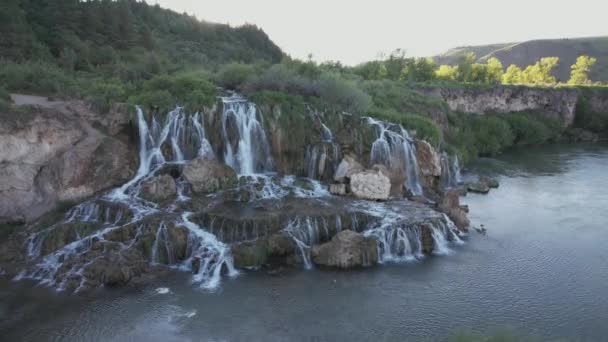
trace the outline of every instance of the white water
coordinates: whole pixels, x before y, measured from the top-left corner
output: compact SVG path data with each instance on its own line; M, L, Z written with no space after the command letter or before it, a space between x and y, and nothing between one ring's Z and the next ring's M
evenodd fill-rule
M258 118L257 109L255 104L235 95L235 96L222 98L223 103L222 124L222 134L224 146L224 162L235 170L238 174L245 175L268 172L273 170L273 161L264 129Z
M392 170L398 170L406 177L406 188L411 191L414 195L422 195L423 193L421 185L414 143L407 132L403 127L377 120L367 117L366 119L368 124L372 125L376 130L377 134L377 138L372 145L370 159L370 164L381 164Z
M462 179L458 157L454 156L450 162L450 157L445 153L442 153L440 161L441 161L442 180L442 184L444 188L454 188L462 184Z
M102 254L84 262L79 261L91 250L94 240L98 243L107 242L106 238L107 234L131 224L137 224L136 236L130 240L120 243L122 250L132 248L147 228L138 222L144 218L160 211L157 205L141 199L139 193L142 182L152 177L166 164L179 164L200 156L214 158L212 150L206 137L201 115L197 113L193 115L186 115L180 107L170 111L162 121L153 116L148 123L142 110L138 106L137 115L139 134L139 165L136 175L124 185L109 192L100 198L81 203L68 212L64 220L33 235L28 240L28 256L37 263L33 269L25 270L18 275L17 279L26 278L38 280L42 284L61 290L65 289L67 280L71 278L81 279L76 292L86 283L85 269L104 255ZM193 277L193 281L200 284L201 288L212 289L219 285L223 268L231 276L238 274L233 266L230 250L213 235L206 232L188 219L190 214L185 212L176 222L160 222L157 227L149 261L154 264L164 264L192 271L192 261L196 259L201 262L199 270ZM57 229L66 229L63 224L80 223L98 224L99 228L85 236L80 236L79 229L75 228L77 236L76 240L45 256L41 256L44 240ZM177 260L169 231L171 225L181 225L188 229L188 254L186 260ZM178 192L178 201L186 201L190 199L184 195L184 180L176 180ZM64 264L68 261L74 265L66 271ZM167 157L163 152L167 152L165 145L170 145L170 153ZM113 204L106 206L101 203Z

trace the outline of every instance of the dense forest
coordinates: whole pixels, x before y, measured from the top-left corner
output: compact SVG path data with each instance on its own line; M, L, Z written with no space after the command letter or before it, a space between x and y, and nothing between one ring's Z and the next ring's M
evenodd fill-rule
M526 68L510 67L505 70L499 59L491 58L481 64L472 54L464 55L456 66L435 65L432 59L407 57L403 50L396 50L385 58L350 67L337 62L316 63L311 59L303 61L289 57L258 27L251 25L237 27L200 21L193 17L135 0L4 0L0 6L0 111L9 108L8 94L13 91L58 97L87 99L101 111L106 111L116 102L157 107L164 111L179 104L194 112L215 101L219 88L239 91L261 104L287 104L291 108L302 108L307 104L328 112L349 112L360 115L371 115L402 124L416 135L466 159L481 155L495 154L510 146L539 143L559 138L562 129L560 125L535 113L521 113L510 117L494 116L483 117L450 112L443 101L420 94L415 88L422 84L444 87L491 87L500 83L551 87L558 86L550 71L560 62L555 58L543 58ZM572 68L572 85L590 85L589 72L595 62L593 58L582 56ZM594 132L608 132L608 114L580 124ZM449 131L443 130L431 118L431 113L445 112L449 120Z

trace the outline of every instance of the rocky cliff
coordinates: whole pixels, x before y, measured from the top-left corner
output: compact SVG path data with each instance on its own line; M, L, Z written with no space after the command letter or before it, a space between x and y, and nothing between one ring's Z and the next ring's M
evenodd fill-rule
M496 86L486 88L482 87L478 88L421 88L420 91L425 94L443 99L448 105L452 111L480 114L502 113L525 112L525 111L542 113L561 120L568 126L574 122L576 104L578 99L579 91L575 89L557 88L552 89L510 86Z
M12 112L0 113L0 196L0 223L18 223L29 222L55 208L61 203L79 201L100 191L123 183L133 175L137 164L135 149L129 143L126 131L129 117L117 111L104 115L100 115L91 110L85 103L77 101L66 102L60 101L51 102L43 98L28 96L13 96L17 105Z

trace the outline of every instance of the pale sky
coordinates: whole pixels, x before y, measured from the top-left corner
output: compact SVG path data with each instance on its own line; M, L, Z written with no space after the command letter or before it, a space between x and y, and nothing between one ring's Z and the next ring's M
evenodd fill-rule
M608 0L417 0L370 0L207 0L146 0L151 4L156 3L179 12L185 12L207 21L237 25L245 23L255 24L262 28L283 51L292 56L303 59L311 52L317 61L336 60L351 65L376 58L380 52L389 52L397 48L405 48L409 56L432 56L455 46L525 41L530 39L583 37L608 35Z

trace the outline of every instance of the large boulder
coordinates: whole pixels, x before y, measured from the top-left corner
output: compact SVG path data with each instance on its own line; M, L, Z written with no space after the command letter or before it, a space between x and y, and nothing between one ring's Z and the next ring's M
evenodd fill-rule
M480 181L476 182L475 182L467 184L467 189L469 192L485 194L489 193L490 189L490 188L487 183Z
M364 170L360 163L357 162L355 158L347 154L342 160L338 166L335 172L334 177L334 181L341 183L345 183L353 174Z
M313 246L312 251L312 259L315 264L341 268L349 268L375 265L378 261L378 248L376 240L372 238L363 236L362 234L354 232L350 230L344 230L335 235L330 242L320 245Z
M140 196L146 200L158 203L163 203L175 199L177 194L177 190L176 185L174 180L171 176L167 175L163 175L154 177L146 181L142 184L141 189Z
M439 205L439 210L445 213L454 223L461 231L467 231L470 224L467 214L466 210L460 205L459 199L460 191L457 189L451 189L446 191Z
M211 193L235 187L238 183L238 179L234 170L228 166L219 162L214 159L208 159L204 157L201 157L194 160L184 167L183 175L187 182L191 184L193 191L197 193Z
M350 188L352 193L358 198L372 200L386 200L389 198L391 189L391 181L381 170L377 169L375 170L369 170L353 174L350 179Z

